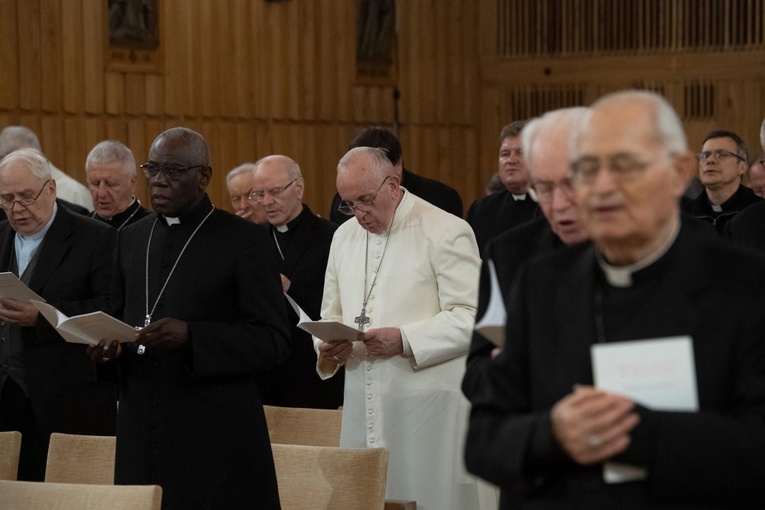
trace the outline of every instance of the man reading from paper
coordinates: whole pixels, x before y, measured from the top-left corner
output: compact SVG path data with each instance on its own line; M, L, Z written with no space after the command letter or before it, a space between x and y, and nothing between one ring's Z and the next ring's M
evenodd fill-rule
M43 481L49 438L52 432L92 435L114 435L116 426L116 391L112 386L97 383L92 365L85 354L85 345L66 343L63 339L29 301L1 298L0 306L0 430L17 430L23 434L18 479ZM108 309L111 267L116 231L97 221L72 212L56 203L56 183L52 178L50 162L35 149L21 149L7 155L0 163L0 203L9 220L0 223L0 272L13 272L33 291L66 315L75 315Z
M529 262L514 281L508 304L507 341L501 354L487 364L483 391L475 391L465 458L469 470L502 487L502 508L531 509L760 508L765 494L765 304L765 260L726 245L709 232L707 224L680 218L679 200L697 166L677 115L665 99L652 92L628 91L609 95L596 102L574 133L570 181L577 208L593 242L545 254ZM681 337L692 345L699 412L649 409L625 396L593 388L593 366L590 355L592 344L607 344L610 350L629 340L654 340L668 344L667 337ZM643 479L610 485L604 477L604 464L623 463L643 471Z
M478 482L464 472L460 456L461 439L467 417L467 403L460 393L460 381L474 320L478 274L480 261L474 235L466 222L418 198L399 185L399 179L383 149L359 147L348 152L338 163L337 186L341 199L340 211L356 217L338 228L331 246L322 302L321 318L359 327L358 341L317 342L319 355L318 370L321 377L331 377L343 363L346 370L341 447L386 447L390 453L387 492L388 499L416 500L419 509L480 509Z

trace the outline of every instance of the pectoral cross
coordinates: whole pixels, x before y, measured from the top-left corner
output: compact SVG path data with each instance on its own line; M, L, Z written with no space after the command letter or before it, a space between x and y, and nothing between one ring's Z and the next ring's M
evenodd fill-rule
M363 307L360 315L356 317L355 316L354 322L358 324L358 328L360 332L364 330L364 326L370 322L370 318L365 315L365 307Z

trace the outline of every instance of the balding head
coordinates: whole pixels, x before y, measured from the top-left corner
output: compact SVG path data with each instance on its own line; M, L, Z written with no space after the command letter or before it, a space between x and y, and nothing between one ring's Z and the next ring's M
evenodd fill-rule
M268 222L277 227L287 224L296 218L303 210L302 200L304 191L304 184L299 165L289 157L282 155L271 155L258 161L253 172L253 197L262 203Z

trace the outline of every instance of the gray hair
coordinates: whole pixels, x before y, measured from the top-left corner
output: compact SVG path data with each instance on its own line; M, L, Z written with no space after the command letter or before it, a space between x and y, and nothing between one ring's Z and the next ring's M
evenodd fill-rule
M288 179L293 180L300 179L302 176L300 168L297 162L286 156L282 155L271 155L262 158L255 163L255 171L261 165L266 162L278 161L284 165L287 171Z
M99 143L91 150L86 159L86 173L88 173L91 164L107 164L117 162L122 163L123 174L127 177L131 177L136 175L136 166L134 157L132 151L126 146L120 142L115 140L106 140Z
M669 154L683 153L688 151L687 138L681 120L672 106L665 98L656 92L630 89L609 94L599 99L591 106L591 110L584 117L572 139L572 155L578 155L578 142L581 135L586 129L593 111L602 105L606 105L613 102L627 100L641 103L650 110L656 134L661 144Z
M51 166L50 162L36 149L27 148L14 151L4 157L0 162L0 173L10 165L17 162L21 163L36 177L42 181L46 181L52 179Z
M23 126L9 126L0 131L0 158L4 157L10 153L17 150L29 148L34 149L42 153L41 145L37 136L31 129Z
M226 177L226 184L228 188L232 179L240 175L247 173L251 173L256 167L255 163L248 162L241 165L229 171Z
M348 151L340 160L337 167L338 172L345 168L358 158L366 156L371 160L372 165L368 170L372 172L376 179L380 181L395 174L394 167L388 158L386 151L380 148L366 147L357 147ZM363 170L367 171L366 166Z
M526 124L521 133L521 146L525 164L528 170L532 175L534 172L531 160L531 147L540 135L545 136L549 136L553 133L567 132L572 134L585 117L589 110L587 107L570 107L547 112L541 116L533 119Z

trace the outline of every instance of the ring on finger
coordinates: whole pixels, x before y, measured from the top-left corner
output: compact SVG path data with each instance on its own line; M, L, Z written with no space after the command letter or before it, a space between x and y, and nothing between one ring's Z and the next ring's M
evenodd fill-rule
M335 361L339 363L340 361L340 360L337 355L333 355L334 362Z
M588 437L587 442L588 446L594 449L600 447L603 443L602 437L596 434L593 434Z

